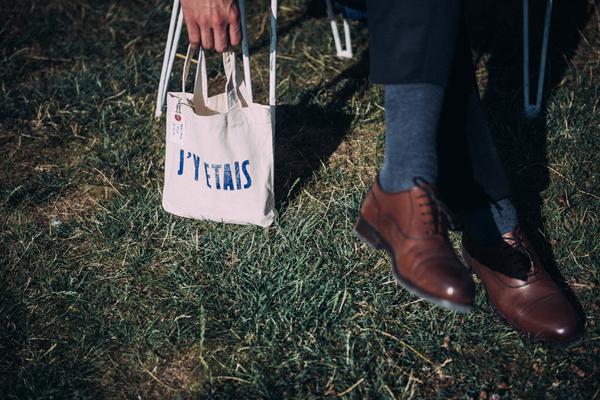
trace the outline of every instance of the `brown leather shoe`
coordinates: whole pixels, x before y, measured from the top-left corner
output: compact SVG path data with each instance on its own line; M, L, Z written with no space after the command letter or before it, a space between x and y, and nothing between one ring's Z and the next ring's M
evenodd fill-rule
M488 245L481 245L465 234L462 241L464 259L482 281L486 289L489 302L497 314L506 322L518 331L527 335L531 338L543 341L555 346L568 347L579 341L583 332L582 320L563 292L545 270L539 257L518 227L514 232L507 233L495 243Z
M377 178L364 199L355 231L358 237L372 247L386 250L392 259L392 271L397 281L409 291L438 305L457 311L466 312L472 309L474 290L471 275L458 259L447 234L447 220L443 206L437 199L433 188L418 177L412 190L396 193L385 193L380 186Z

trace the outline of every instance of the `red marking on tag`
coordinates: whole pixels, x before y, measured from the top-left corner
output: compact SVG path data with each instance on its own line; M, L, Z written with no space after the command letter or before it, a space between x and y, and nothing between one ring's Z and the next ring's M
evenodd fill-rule
M177 114L175 114L175 117L174 115L176 121L181 121L181 115Z

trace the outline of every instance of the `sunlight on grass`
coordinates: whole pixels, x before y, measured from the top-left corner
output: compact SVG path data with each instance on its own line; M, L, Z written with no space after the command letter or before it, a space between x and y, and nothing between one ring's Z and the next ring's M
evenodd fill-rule
M279 102L276 153L277 204L281 216L270 229L185 220L168 214L161 209L164 121L153 121L153 107L168 24L169 2L51 1L30 0L0 7L8 22L1 30L0 103L0 393L7 398L139 397L144 398L218 397L229 398L335 397L372 398L592 398L598 395L600 290L598 268L600 93L600 53L599 12L593 1L582 2L582 17L571 3L551 50L545 121L521 120L519 24L510 7L487 0L469 7L474 53L480 69L478 74L500 151L514 187L521 217L547 263L554 263L586 312L587 330L583 343L565 354L525 340L493 316L479 287L474 314L462 315L438 309L404 291L393 282L385 254L368 249L351 233L360 203L381 162L384 129L382 89L368 85L367 27L354 23L355 59L335 59L328 23L317 4L298 0L286 1L280 12ZM268 32L264 0L249 3L255 96L262 102L267 94ZM181 61L176 61L173 86L177 84ZM209 68L217 72L218 57L211 57Z

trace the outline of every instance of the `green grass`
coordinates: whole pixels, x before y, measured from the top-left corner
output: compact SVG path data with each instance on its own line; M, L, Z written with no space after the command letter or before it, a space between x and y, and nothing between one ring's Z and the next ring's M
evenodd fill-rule
M353 26L357 55L351 62L334 58L328 23L313 6L298 0L284 2L280 11L279 106L277 141L277 175L279 219L269 230L180 219L161 210L163 123L152 120L153 105L167 29L170 1L25 1L0 4L3 20L0 33L0 397L5 398L315 398L339 396L349 398L599 398L600 338L599 230L600 60L599 11L592 0L558 5L552 40L545 119L532 122L521 120L519 7L488 1L470 5L469 11L478 75L499 148L510 176L521 217L546 262L558 269L585 311L587 327L582 344L565 353L527 341L497 319L486 304L480 284L474 313L463 315L441 310L407 293L393 282L386 257L360 243L350 232L361 201L382 159L383 127L382 90L367 83L366 28ZM259 99L266 99L268 41L265 0L250 4L250 25L255 91ZM176 63L174 82L182 64Z

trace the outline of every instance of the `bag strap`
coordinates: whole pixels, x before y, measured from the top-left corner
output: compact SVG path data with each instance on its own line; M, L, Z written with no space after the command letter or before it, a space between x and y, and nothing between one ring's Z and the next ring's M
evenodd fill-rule
M253 104L253 95L251 75L250 68L248 34L247 21L247 17L245 4L245 0L240 0L238 3L240 11L242 31L242 54L244 73L244 80L246 84L248 96L248 101Z
M238 90L238 84L240 83L238 79L239 70L237 66L235 53L232 51L227 51L223 53L223 64L226 78L225 91L227 102L227 109L229 110L237 106L241 106L241 102ZM248 102L248 98L244 99ZM245 95L248 96L247 92Z
M203 50L202 48L199 49L198 64L196 70L195 81L193 95L194 95L193 99L194 107L206 108L208 93L206 62ZM186 85L190 70L193 57L197 49L190 45L188 48L184 64L182 79L182 92L186 94Z
M199 51L198 61L198 65L196 69L195 81L192 101L195 109L200 110L206 108L208 103L208 80L206 64L206 57L202 48L197 49L189 45L185 60L182 77L182 92L187 93L186 88L193 57L197 50ZM249 101L245 83L241 78L239 69L236 62L236 56L234 52L230 50L223 52L223 67L226 79L225 87L225 91L227 103L227 110L242 105L241 97L247 104Z

